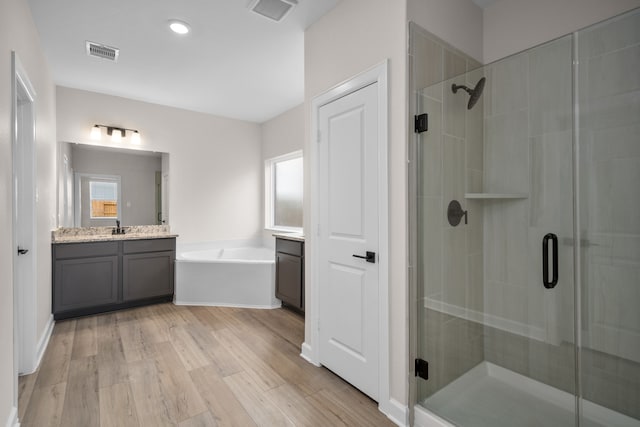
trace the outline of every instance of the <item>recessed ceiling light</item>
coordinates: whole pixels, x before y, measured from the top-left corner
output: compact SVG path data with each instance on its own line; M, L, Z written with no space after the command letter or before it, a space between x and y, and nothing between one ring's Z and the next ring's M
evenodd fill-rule
M169 26L171 30L177 34L183 35L189 33L190 29L189 25L187 23L180 21L176 20L173 20L169 21Z

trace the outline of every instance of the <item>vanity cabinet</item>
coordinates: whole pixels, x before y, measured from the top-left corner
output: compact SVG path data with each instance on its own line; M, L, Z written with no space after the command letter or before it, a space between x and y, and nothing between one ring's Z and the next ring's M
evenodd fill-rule
M175 238L150 239L78 243L58 243L52 245L53 286L52 305L54 320L97 313L163 301L173 300L174 285Z
M304 241L296 240L292 240L280 237L276 237L276 257L275 261L276 273L276 297L280 299L283 303L299 311L304 312Z
M175 244L173 239L160 239L160 241L143 240L123 242L123 275L122 279L123 301L130 301L173 294L174 286L174 272Z
M117 242L106 242L102 243L85 243L56 246L56 254L53 265L54 271L54 290L53 295L55 311L62 312L81 309L88 307L118 303L118 277L119 267ZM55 284L63 284L63 286L55 286Z

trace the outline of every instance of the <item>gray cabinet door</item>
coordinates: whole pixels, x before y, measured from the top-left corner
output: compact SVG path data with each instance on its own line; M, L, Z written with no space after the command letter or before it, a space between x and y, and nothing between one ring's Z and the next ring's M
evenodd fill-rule
M123 255L123 301L131 301L173 294L174 288L174 261L175 255L173 251L168 251L164 252L157 252Z
M55 261L54 313L93 306L99 306L118 302L118 255L101 257L60 260Z
M284 253L276 252L276 296L284 302L298 309L302 309L302 258L297 256L292 256Z

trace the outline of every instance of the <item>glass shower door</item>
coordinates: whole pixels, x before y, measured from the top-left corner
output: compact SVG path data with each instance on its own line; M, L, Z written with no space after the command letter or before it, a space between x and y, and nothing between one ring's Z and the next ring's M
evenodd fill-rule
M580 216L581 306L582 345L581 349L582 419L599 417L606 426L640 426L640 282L640 121L640 9L579 31L576 35L578 94Z
M459 426L576 426L576 352L574 326L573 224L572 40L569 36L475 70L473 61L423 32L414 32L412 42L417 88L421 68L438 68L437 57L441 58L442 79L417 91L416 111L429 126L416 134L417 166L417 297L418 326L416 371L418 403L440 417Z

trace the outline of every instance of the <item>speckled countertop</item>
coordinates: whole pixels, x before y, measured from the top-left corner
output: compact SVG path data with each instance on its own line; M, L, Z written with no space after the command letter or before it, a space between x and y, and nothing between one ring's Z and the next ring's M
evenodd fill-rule
M133 226L123 227L126 233L117 235L112 234L113 227L90 227L68 228L59 228L52 231L52 243L71 243L92 242L122 240L131 240L150 239L169 238L178 237L178 235L170 233L169 225L147 225L143 226Z
M304 242L305 238L303 234L299 233L293 233L277 232L272 234L274 237L297 241L301 241Z

